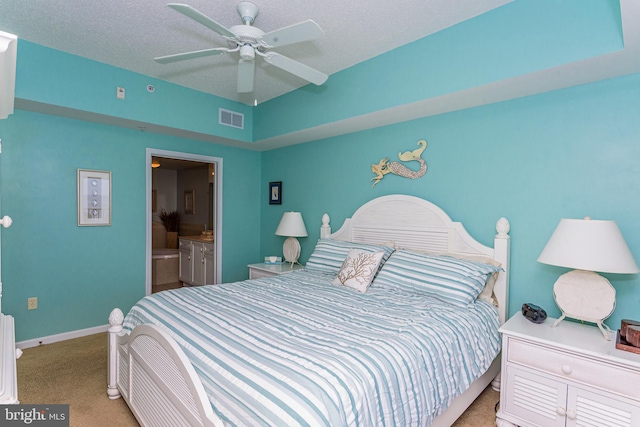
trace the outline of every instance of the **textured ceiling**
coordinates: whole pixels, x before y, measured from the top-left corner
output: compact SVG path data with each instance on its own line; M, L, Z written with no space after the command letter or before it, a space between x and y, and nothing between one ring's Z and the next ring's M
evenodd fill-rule
M166 1L156 0L0 0L0 30L15 34L25 40L243 103L263 102L303 86L306 82L258 59L254 93L242 94L236 92L236 56L228 54L163 65L154 62L153 57L215 47L226 47L225 40L216 33L166 6ZM267 32L312 18L325 32L325 37L274 50L329 75L390 50L446 28L505 4L511 0L321 0L315 1L289 0L253 0L260 10L255 26ZM228 28L241 22L236 10L237 0L185 0L184 2Z

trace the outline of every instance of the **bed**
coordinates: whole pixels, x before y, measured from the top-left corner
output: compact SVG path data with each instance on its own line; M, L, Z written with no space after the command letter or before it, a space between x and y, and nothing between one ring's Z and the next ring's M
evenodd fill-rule
M168 291L143 298L126 316L117 308L110 314L108 396L113 399L123 397L142 426L307 425L451 425L490 383L499 388L500 340L498 329L507 314L509 263L509 223L502 217L497 223L493 248L480 244L436 205L414 196L394 195L377 198L363 205L333 234L328 215L323 216L319 240L304 269L284 275L241 282ZM368 273L373 279L368 287L342 273L353 272L356 258L378 259ZM451 287L449 275L455 275L455 286ZM348 269L345 257L355 262Z

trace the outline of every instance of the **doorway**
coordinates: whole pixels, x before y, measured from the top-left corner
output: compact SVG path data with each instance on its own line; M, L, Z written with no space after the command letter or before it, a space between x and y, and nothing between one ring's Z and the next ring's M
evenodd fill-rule
M213 230L214 262L214 284L221 283L222 271L221 265L222 255L222 159L217 157L170 151L148 148L146 154L147 161L146 192L146 210L147 214L146 227L146 294L149 295L153 290L153 227L161 206L170 210L182 213L186 217L183 223L184 227L180 227L183 233L191 235L206 230ZM168 169L192 169L204 168L211 175L207 182L203 183L199 182L200 190L196 191L190 183L187 188L182 184L179 189L177 183L172 196L173 200L158 200L160 195L154 193L154 176L152 163L164 165ZM192 172L180 172L187 175ZM198 205L193 204L198 201Z

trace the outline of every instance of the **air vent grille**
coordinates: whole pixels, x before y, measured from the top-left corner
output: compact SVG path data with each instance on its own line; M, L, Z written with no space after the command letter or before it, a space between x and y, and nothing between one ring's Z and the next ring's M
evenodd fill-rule
M244 129L244 116L243 114L224 109L219 108L219 124L234 127L240 129Z

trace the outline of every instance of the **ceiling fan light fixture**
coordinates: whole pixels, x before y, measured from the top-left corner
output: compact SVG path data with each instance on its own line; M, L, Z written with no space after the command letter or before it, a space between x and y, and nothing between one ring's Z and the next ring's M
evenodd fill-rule
M247 61L251 61L254 60L255 56L255 52L254 48L250 45L244 45L240 47L240 56L241 60Z

